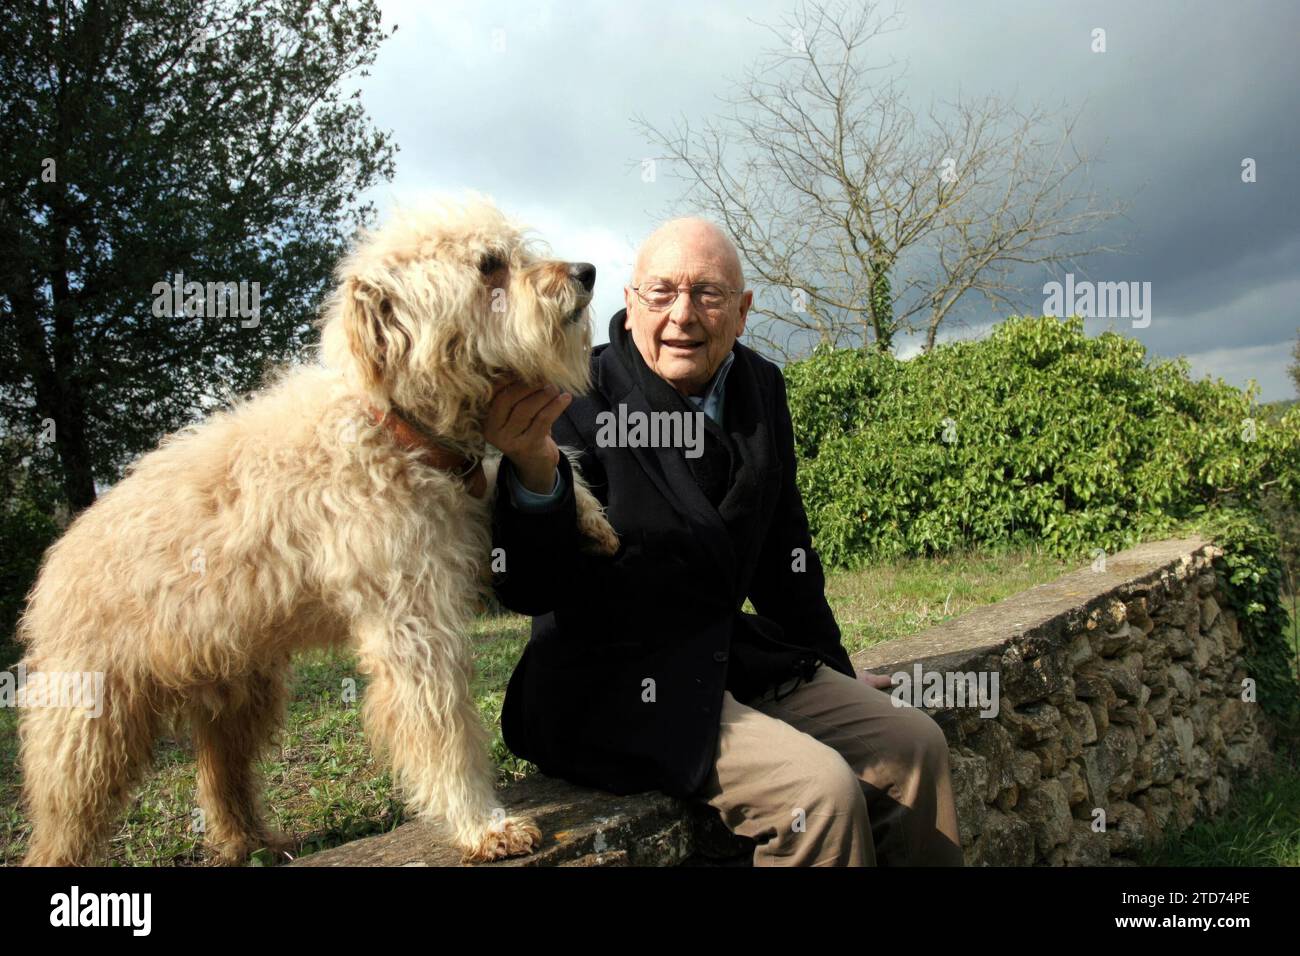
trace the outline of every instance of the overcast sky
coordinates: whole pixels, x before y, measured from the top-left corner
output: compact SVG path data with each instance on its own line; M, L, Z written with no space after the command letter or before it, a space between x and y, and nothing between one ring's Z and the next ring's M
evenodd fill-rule
M1082 109L1076 141L1101 159L1091 176L1102 199L1131 203L1129 214L1112 228L1128 244L1126 253L1088 261L1092 280L1151 282L1150 327L1135 329L1125 320L1089 320L1090 335L1109 327L1140 339L1154 356L1187 355L1197 377L1210 374L1242 387L1253 377L1264 401L1296 397L1287 370L1300 321L1300 69L1296 64L1300 3L1283 0L1089 2L1032 0L903 0L904 28L872 41L873 56L906 64L906 92L917 101L995 94L1020 105ZM444 0L381 0L386 22L400 27L383 45L370 77L362 81L363 101L379 129L391 129L400 147L395 179L370 195L383 216L394 204L417 204L427 193L479 190L534 227L560 257L596 263L595 338L603 342L639 241L673 209L681 185L661 173L653 183L642 182L641 161L657 153L632 126L633 113L657 123L711 117L755 54L773 41L764 25L790 11L793 0L716 3L703 0L461 3ZM981 299L971 299L941 338L981 336L995 317ZM1022 312L1043 312L1042 288L1029 288ZM1247 156L1257 161L1257 182L1242 183L1240 165ZM1106 30L1106 53L1091 52L1093 29ZM898 354L913 355L917 344L903 341Z

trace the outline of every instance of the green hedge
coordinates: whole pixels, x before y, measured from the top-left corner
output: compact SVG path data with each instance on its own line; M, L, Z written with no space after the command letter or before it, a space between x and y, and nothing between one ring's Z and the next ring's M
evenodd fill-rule
M1149 362L1142 342L1110 332L1088 338L1080 318L1012 317L983 340L951 343L907 361L873 350L821 350L785 370L800 460L799 481L820 555L830 566L853 567L876 561L1033 541L1061 557L1090 557L1100 549L1111 554L1137 543L1197 528L1216 538L1228 553L1227 574L1242 625L1272 697L1296 694L1278 599L1281 565L1261 504L1266 492L1295 506L1300 485L1300 408L1269 417L1249 393L1216 380L1192 381L1185 359Z

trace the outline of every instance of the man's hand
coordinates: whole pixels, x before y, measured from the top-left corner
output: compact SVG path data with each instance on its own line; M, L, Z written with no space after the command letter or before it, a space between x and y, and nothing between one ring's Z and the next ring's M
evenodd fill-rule
M572 395L553 386L535 387L516 382L507 382L499 387L488 410L484 431L484 439L500 450L511 463L524 487L538 494L547 495L554 487L559 450L550 433L552 425L572 401Z
M863 672L859 678L865 683L878 689L885 690L892 687L892 678L887 675L879 675L868 672Z

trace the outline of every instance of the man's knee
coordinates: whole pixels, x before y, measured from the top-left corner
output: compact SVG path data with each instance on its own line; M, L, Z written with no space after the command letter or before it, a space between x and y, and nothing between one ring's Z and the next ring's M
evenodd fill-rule
M932 716L919 709L908 708L907 741L908 755L915 764L933 767L939 766L947 767L949 759L949 745L943 729Z
M825 752L800 770L803 776L793 796L794 805L785 809L777 818L778 836L754 857L757 866L766 858L789 865L842 865L869 866L874 864L874 850L866 797L860 780L846 762L830 748L822 748Z
M849 820L862 825L867 823L867 804L861 781L846 761L832 749L823 745L800 766L797 793L798 805L790 808L791 816L804 821L809 829L818 828Z

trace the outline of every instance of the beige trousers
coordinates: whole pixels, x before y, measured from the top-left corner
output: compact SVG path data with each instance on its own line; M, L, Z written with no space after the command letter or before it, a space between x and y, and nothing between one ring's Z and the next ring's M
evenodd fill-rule
M821 665L810 682L791 681L776 690L744 705L724 691L716 764L696 797L718 809L730 831L756 840L754 866L963 865L945 736L933 719L919 709L896 706L890 694Z

